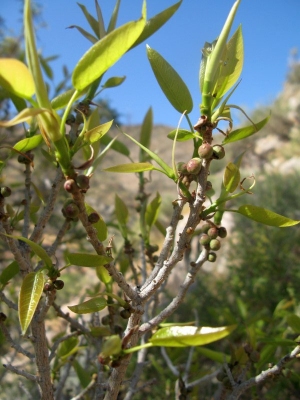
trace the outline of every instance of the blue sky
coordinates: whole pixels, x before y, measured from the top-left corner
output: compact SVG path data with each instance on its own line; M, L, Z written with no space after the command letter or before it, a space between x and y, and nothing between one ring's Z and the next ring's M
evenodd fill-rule
M300 30L299 26L300 10L300 0L242 0L236 18L235 29L241 22L244 36L245 58L241 83L232 98L231 102L243 107L248 111L258 106L271 104L282 89L288 69L291 48L300 48ZM201 59L201 49L205 41L211 41L217 38L234 0L184 0L179 9L169 22L154 35L147 40L147 44L156 50L173 66L188 86L194 101L194 109L191 115L192 122L196 122L199 116L200 95L198 81L199 64ZM123 123L140 124L149 107L153 108L155 123L173 126L177 125L180 115L172 107L164 96L156 81L146 56L145 42L137 48L131 51L110 70L105 77L126 75L126 79L122 86L102 92L103 97L111 101L111 105L121 113ZM45 57L55 54L61 55L59 59L52 63L56 76L56 83L61 76L61 65L66 64L71 70L91 44L77 30L64 28L75 24L89 30L82 13L74 0L43 0L43 18L47 24L46 28L40 29L38 33L38 44ZM21 25L20 0L1 0L0 12L6 23L15 33L19 33ZM141 13L142 0L122 0L118 24L139 18ZM173 4L177 0L147 0L148 18ZM106 23L116 2L114 0L99 0ZM94 0L79 0L95 16Z

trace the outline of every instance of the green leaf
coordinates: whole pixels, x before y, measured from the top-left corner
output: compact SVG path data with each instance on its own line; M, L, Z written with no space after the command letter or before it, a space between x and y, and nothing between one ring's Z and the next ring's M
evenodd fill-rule
M29 151L37 147L43 142L43 138L42 135L35 135L35 136L28 138L23 139L16 143L13 147L14 149L18 151L23 152Z
M162 90L169 101L175 109L181 113L190 113L193 108L193 103L192 98L188 89L186 85L178 74L173 68L158 52L150 48L147 44L147 55L156 78Z
M240 25L226 46L222 56L222 61L220 64L220 68L218 78L215 86L213 90L214 97L219 100L237 81L242 71L243 65L243 58L244 54L243 47L243 39L241 27Z
M121 154L128 157L130 156L130 151L127 146L120 141L115 139L114 138L114 142L111 144L112 139L113 140L109 135L106 135L101 138L101 143L105 145L109 145L110 143L112 149Z
M122 57L137 39L143 30L145 23L144 19L140 19L139 21L133 21L126 24L113 31L96 43L88 50L75 67L72 77L72 83L77 90L81 90L85 88L97 79Z
M116 87L122 84L126 78L125 76L121 77L112 77L107 80L102 86L103 90L105 88L109 88Z
M162 27L172 16L177 10L181 4L182 0L170 7L164 10L160 13L151 18L147 21L143 31L140 36L131 48L132 48L138 45L144 41Z
M6 285L13 277L19 273L19 266L17 262L16 261L12 261L7 267L3 269L0 275L0 282L2 285Z
M40 208L40 205L37 205L32 203L31 205L30 203L29 209L30 217L37 213ZM24 213L25 215L24 209L18 213L14 219L14 222L18 222L24 219Z
M121 352L122 348L122 341L119 335L112 335L104 341L101 351L100 355L105 358L110 356L119 354Z
M77 314L84 314L91 313L99 311L103 309L107 306L107 303L105 299L101 297L95 297L91 299L77 305L67 307L73 312Z
M249 126L232 131L223 141L223 145L230 143L240 140L244 139L254 134L263 128L267 123L270 117L270 114L269 116L265 118L259 122Z
M152 108L150 107L146 114L142 123L140 137L140 143L147 148L151 147L150 146L151 138L153 123L153 115ZM140 149L140 153L139 158L140 162L144 162L148 160L147 153L142 149Z
M98 141L108 132L111 127L113 123L113 120L110 121L91 129L84 133L84 137L85 141L89 142L90 144L94 143Z
M231 163L228 163L225 169L223 179L223 183L226 191L230 193L234 192L238 186L240 182L240 172L238 166L230 162Z
M96 213L98 214L100 218L98 222L94 223L93 226L97 231L97 235L98 239L102 242L107 239L107 227L101 215L92 207L86 203L85 202L85 207L88 214L88 215L95 212Z
M83 4L77 3L78 5L81 9L86 18L87 21L97 37L98 38L100 38L99 25L98 21L88 12L86 8Z
M20 61L16 59L10 58L0 58L0 86L1 86L8 91L22 98L29 99L32 97L35 92L35 87L33 78L31 73L25 64Z
M221 339L225 337L231 333L236 327L236 325L229 325L231 326L216 327L218 328L210 327L205 327L179 326L175 326L163 328L159 330L151 337L149 341L152 345L156 346L173 347L181 347L198 346L207 344Z
M115 213L118 221L119 227L122 235L126 240L127 236L127 229L128 213L128 209L126 205L120 197L116 194L115 197Z
M150 228L154 225L157 219L162 200L160 194L157 192L156 196L148 205L146 209L145 219L147 224L149 227Z
M70 337L61 343L58 349L57 353L57 357L60 359L65 360L73 354L74 354L74 352L78 350L78 346L79 342L78 337Z
M125 133L123 134L126 136L135 143L147 153L163 170L167 176L173 180L175 180L175 175L173 169L168 166L159 156L144 146L129 135Z
M52 99L51 103L51 107L55 110L57 110L63 108L68 104L75 92L75 89L71 89L59 95L53 99ZM85 92L86 91L78 91L74 99L74 102L80 98Z
M112 258L107 256L94 254L84 253L71 253L67 255L68 261L69 259L70 264L78 266L89 267L96 267L102 265L109 264L112 260Z
M91 380L91 378L92 380L91 373L89 372L83 367L81 365L75 358L72 362L72 365L78 377L81 387L83 388L87 387Z
M252 205L244 205L235 211L245 216L250 219L263 224L276 227L289 227L300 223L300 221L294 220L278 214L265 208Z
M202 347L198 347L197 349L197 353L199 353L205 357L206 357L216 362L224 364L222 363L226 362L229 363L230 361L230 356L224 353L212 350L208 348Z
M10 127L19 124L23 122L28 122L34 117L35 117L40 114L46 112L50 112L46 109L36 108L26 108L23 110L12 119L9 121L0 121L0 126L6 127Z
M300 332L300 317L298 315L292 314L287 317L287 323L292 329L295 333L299 334Z
M109 33L115 29L118 15L119 11L120 4L120 0L117 0L112 14L111 17L107 30L107 33Z
M153 165L147 162L143 162L139 163L134 163L122 164L104 169L104 171L108 172L123 173L134 173L148 171L156 169Z
M183 129L179 129L177 135L177 139L175 140L182 142L180 141L185 141L193 139L195 136L193 132ZM175 129L171 131L167 136L169 139L174 140L176 135L177 129Z
M25 334L34 314L40 299L43 292L44 284L44 275L42 271L36 272L38 273L32 272L27 274L23 280L19 296L18 308L19 319L20 323L23 336Z
M111 282L112 281L112 277L109 274L109 273L106 268L103 265L101 266L96 267L96 273L99 280L105 284L107 284Z
M99 39L88 32L84 29L77 25L72 25L67 27L69 28L67 29L74 29L74 28L78 30L82 35L92 43L95 44L98 40Z
M47 253L41 246L34 242L26 238L20 236L16 236L5 234L4 233L5 236L10 237L16 240L20 240L24 242L29 245L31 249L38 257L45 262L46 266L52 268L52 261L50 257L49 257Z

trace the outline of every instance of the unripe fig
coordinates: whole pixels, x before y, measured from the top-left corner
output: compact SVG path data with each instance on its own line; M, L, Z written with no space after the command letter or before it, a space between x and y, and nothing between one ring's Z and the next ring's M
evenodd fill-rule
M217 257L216 253L212 252L211 251L208 255L208 261L211 262L215 262Z
M100 217L98 213L94 212L92 212L88 217L88 221L92 224L93 224L97 223L100 219Z
M64 205L62 209L62 212L65 218L74 219L79 216L79 210L78 206L74 203L71 203Z
M52 281L47 281L44 285L43 291L45 292L54 290L54 286Z
M219 371L216 377L218 381L222 382L223 380L227 375L225 371L224 370L220 370L222 371Z
M64 285L64 281L60 280L55 280L53 283L54 287L56 290L60 290L63 289Z
M131 315L130 311L126 309L124 309L120 311L120 316L124 319L129 319Z
M211 224L207 223L205 223L201 228L201 232L205 233L209 232L208 231L212 226Z
M216 251L220 249L221 245L220 241L217 239L212 239L210 242L210 249Z
M213 147L208 143L204 143L199 147L198 151L199 157L203 159L210 159L212 157L213 153Z
M200 171L202 166L201 163L201 159L199 158L192 158L191 161L190 159L186 165L187 172L194 175L197 175Z
M188 176L184 176L182 180L182 182L188 189L189 187L191 182Z
M109 325L110 321L110 315L106 315L102 317L101 322L103 325Z
M211 227L208 231L207 233L208 235L211 239L215 239L217 238L219 233L218 228L214 227Z
M220 238L225 238L227 235L227 231L225 227L220 227L218 230L219 234L218 232L218 235Z
M0 312L0 321L3 322L7 319L7 316L2 312Z
M8 197L10 196L12 191L11 190L9 187L5 186L3 187L1 187L0 192L3 197Z
M211 181L207 181L206 185L206 189L204 190L208 191L212 189L212 182Z
M18 162L22 164L29 164L33 161L34 157L34 154L29 153L27 154L19 154L18 158Z
M209 245L211 240L211 239L207 234L203 234L200 238L199 242L201 243L199 244L206 246L204 245Z
M78 175L76 178L76 182L79 188L83 190L87 190L90 186L89 185L90 178L88 176L84 175Z
M76 191L77 187L75 181L73 179L69 179L67 180L66 180L64 184L64 188L67 192L72 193L74 193Z
M178 162L176 167L179 174L186 174L187 172L187 164L184 162Z
M213 158L215 159L219 159L219 160L224 158L225 156L225 150L223 146L219 145L214 145L213 148Z

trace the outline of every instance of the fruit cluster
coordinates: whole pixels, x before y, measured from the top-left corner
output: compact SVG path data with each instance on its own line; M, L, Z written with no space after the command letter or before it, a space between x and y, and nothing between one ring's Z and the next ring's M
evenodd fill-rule
M201 245L205 246L207 249L211 250L208 255L208 261L213 262L216 260L217 256L215 252L216 251L218 251L221 247L221 241L217 238L225 238L227 235L227 231L225 227L218 227L212 224L206 223L208 224L204 224L201 230L202 234L199 241Z

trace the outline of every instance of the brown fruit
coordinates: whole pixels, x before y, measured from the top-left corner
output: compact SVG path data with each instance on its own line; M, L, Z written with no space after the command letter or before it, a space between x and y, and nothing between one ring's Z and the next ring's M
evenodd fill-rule
M199 244L206 246L204 245L209 245L211 240L211 239L207 234L203 234L200 238L199 242L201 243Z
M56 290L60 290L63 289L64 285L64 281L60 280L57 280L53 282L54 287Z
M211 262L215 262L217 257L216 253L212 252L211 251L208 255L208 261Z
M64 188L67 192L72 193L74 193L76 191L77 187L75 181L73 179L69 179L67 180L66 180L64 184Z
M131 315L130 311L126 309L124 309L120 311L120 316L124 319L129 319Z
M92 212L88 217L88 221L92 224L93 224L97 223L100 219L100 217L98 213L94 212Z
M218 236L221 238L225 238L227 235L227 231L225 227L221 227L218 229L219 233Z
M203 159L210 159L212 157L213 153L213 147L208 143L204 143L199 147L198 151L199 157Z
M212 239L216 239L218 236L219 232L217 228L215 227L211 227L208 231L207 233L210 238Z
M65 218L73 219L77 218L79 214L79 210L78 206L74 203L73 202L71 203L63 205L62 212Z
M79 188L83 190L87 190L90 186L89 184L90 178L88 176L84 175L78 175L76 178L76 182Z
M187 172L194 175L197 175L200 171L202 167L201 160L200 158L192 158L191 161L190 159L186 165Z

